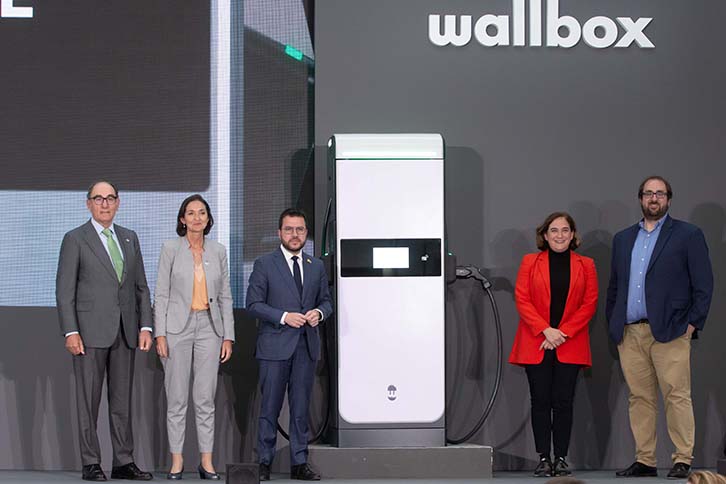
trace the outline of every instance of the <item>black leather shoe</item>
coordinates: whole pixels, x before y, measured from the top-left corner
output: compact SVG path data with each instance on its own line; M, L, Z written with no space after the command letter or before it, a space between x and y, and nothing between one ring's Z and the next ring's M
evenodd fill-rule
M636 461L631 466L626 469L616 472L616 477L657 477L657 468L646 465Z
M107 479L99 464L92 464L83 466L82 471L82 479L88 481L107 481Z
M200 474L200 479L205 480L220 480L220 475L216 472L209 472L204 469L201 464L199 464L198 468L199 476Z
M140 480L148 481L154 479L151 473L142 471L132 462L125 465L117 467L112 467L111 479Z
M270 465L268 464L260 463L259 466L259 480L262 481L269 481L270 479Z
M316 472L306 463L297 465L291 467L291 479L310 481L316 481L321 479L321 476Z
M573 473L569 470L568 465L563 457L557 457L555 460L552 472L552 476L557 476L555 477L564 476L569 476Z
M184 470L182 466L181 472L175 472L177 473L171 472L167 473L166 479L169 480L182 480Z
M534 471L534 476L539 477L551 477L553 476L552 472L553 470L551 461L549 457L542 457L540 460L538 465Z
M680 462L676 462L672 468L667 475L667 479L686 479L690 472L690 465L685 463Z

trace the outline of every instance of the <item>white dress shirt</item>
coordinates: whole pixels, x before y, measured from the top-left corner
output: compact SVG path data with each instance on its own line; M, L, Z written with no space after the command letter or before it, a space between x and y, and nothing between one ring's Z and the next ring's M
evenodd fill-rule
M91 222L99 237L110 259L111 257L110 250L108 246L108 240L106 236L102 233L105 228L92 217ZM120 244L115 232L113 224L108 228L111 232L112 237L116 243L116 244L122 257L125 261L123 251Z
M297 262L300 268L301 278L301 282L305 283L304 282L304 274L302 254L301 250L295 253L288 251L281 243L280 248L286 261L290 271L294 278L294 273L293 264L296 262L292 260L293 255L298 257ZM282 325L286 324L285 319L288 313L289 312L284 312L280 320L280 324ZM314 308L320 315L320 321L323 321L324 315L322 311L318 308Z

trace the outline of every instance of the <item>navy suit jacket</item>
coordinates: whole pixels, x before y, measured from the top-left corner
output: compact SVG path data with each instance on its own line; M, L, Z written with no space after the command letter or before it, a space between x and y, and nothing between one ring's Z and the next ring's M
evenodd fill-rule
M660 342L669 342L684 334L689 323L698 329L703 329L710 306L713 289L713 276L707 245L702 231L694 225L668 217L662 226L648 266L645 282L646 307L651 330L655 339ZM606 314L609 324L609 333L615 343L622 341L626 321L627 301L632 251L640 226L636 224L616 234L613 241L610 283L607 291Z
M248 313L259 320L258 336L255 355L257 359L268 360L285 360L291 358L300 337L306 337L311 358L316 361L320 358L320 344L318 328L305 324L300 329L279 323L284 312L298 312L303 314L312 309L319 309L323 314L324 319L328 318L332 312L332 306L328 288L328 280L322 261L302 252L300 262L303 273L303 293L300 297L291 272L281 249L276 250L257 259L250 277L246 301Z

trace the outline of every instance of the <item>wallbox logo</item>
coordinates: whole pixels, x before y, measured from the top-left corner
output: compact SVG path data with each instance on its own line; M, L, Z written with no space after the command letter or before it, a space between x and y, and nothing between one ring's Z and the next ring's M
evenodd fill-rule
M33 7L22 7L14 5L14 0L0 0L0 18L33 18Z
M441 15L433 14L429 15L428 35L431 42L438 46L452 45L458 47L468 44L473 35L480 44L487 47L500 46L542 46L542 0L529 0L529 43L525 44L526 19L525 0L512 0L511 37L510 36L510 16L487 14L480 17L472 27L472 15L445 15L442 28ZM624 32L618 41L620 32L616 23L613 19L603 16L594 16L581 25L575 17L559 14L559 0L547 0L546 23L546 47L570 48L578 44L582 37L589 47L600 49L610 47L627 48L634 42L641 48L654 48L655 46L643 32L653 18L643 17L634 20L629 17L616 17L617 22L622 28Z

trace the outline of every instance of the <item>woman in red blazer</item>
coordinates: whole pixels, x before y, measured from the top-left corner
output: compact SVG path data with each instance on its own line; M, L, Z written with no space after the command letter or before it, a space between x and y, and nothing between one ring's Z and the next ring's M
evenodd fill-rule
M515 288L515 299L520 319L509 362L524 367L529 381L532 408L531 415L536 448L541 460L535 470L536 477L571 475L565 460L568 451L572 422L572 411L575 387L580 367L591 367L591 354L589 340L588 325L595 312L598 294L596 270L593 259L578 255L574 251L580 244L574 220L566 212L556 212L549 215L536 231L536 241L540 252L525 255L520 266ZM550 453L551 443L554 444L555 459L553 464Z

